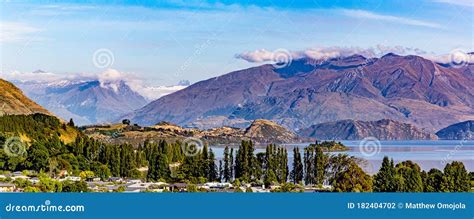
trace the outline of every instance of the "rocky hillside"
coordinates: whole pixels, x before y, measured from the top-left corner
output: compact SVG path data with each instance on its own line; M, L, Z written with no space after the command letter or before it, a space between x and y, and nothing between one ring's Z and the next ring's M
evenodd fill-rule
M441 139L446 140L474 140L474 120L469 120L471 121L467 121L459 123L454 124L442 129L435 134Z
M331 122L314 125L308 128L303 129L298 132L301 136L312 137L327 140L359 140L368 137L374 137L380 140L433 140L438 138L435 135L427 133L410 124L402 123L391 120L383 119L385 120L373 121L364 121L344 120L335 122Z
M220 127L226 124L246 124L257 119L271 120L292 130L296 130L316 124L349 119L363 121L373 121L388 119L413 124L419 128L434 132L453 123L474 119L474 76L474 65L470 64L461 68L454 68L436 63L418 56L399 56L392 53L379 58L368 59L359 55L323 60L300 59L294 61L287 67L278 69L269 64L230 73L193 84L185 89L163 97L125 116L140 124L149 125L165 120L181 125L191 124L200 128Z
M266 143L290 143L301 142L302 138L298 137L298 135L275 123L271 121L267 120L263 120L255 120L249 127L245 129L243 136L255 142Z
M39 113L50 115L52 114L42 107L25 96L22 91L11 83L4 80L0 79L0 115L23 115Z

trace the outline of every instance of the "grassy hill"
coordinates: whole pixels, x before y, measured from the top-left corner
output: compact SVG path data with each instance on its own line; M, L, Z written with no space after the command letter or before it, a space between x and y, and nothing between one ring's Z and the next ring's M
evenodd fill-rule
M0 115L12 115L29 114L40 113L48 115L52 115L51 113L24 95L22 91L11 83L4 80L0 79L0 90L3 90L0 93Z
M36 113L37 114L25 115L5 115L0 117L0 134L7 136L17 136L21 138L24 142L30 142L34 140L38 140L49 139L56 136L62 141L67 144L73 142L80 133L76 128L67 125L55 117L47 115Z

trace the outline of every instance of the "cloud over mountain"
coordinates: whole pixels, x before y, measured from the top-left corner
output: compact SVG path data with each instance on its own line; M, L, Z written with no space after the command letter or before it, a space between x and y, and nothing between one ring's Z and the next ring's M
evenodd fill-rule
M39 70L32 72L23 72L15 71L7 73L0 73L0 77L10 81L42 83L53 85L65 84L92 81L99 81L102 88L108 88L117 92L119 82L123 82L133 90L149 100L154 100L160 97L184 88L188 86L186 85L154 86L147 83L145 79L138 77L131 73L126 73L113 69L108 69L97 75L83 73L67 74L60 74Z
M294 59L308 58L318 60L324 60L341 57L347 57L355 55L361 55L367 58L379 58L386 54L391 53L402 55L417 55L441 64L452 64L457 65L467 63L474 63L474 54L460 49L453 50L448 53L439 55L427 52L421 49L417 48L398 46L387 46L378 44L374 47L365 48L357 47L318 47L295 51L290 51L284 50L287 56L291 56L291 59L296 60ZM252 63L275 62L279 61L276 57L280 55L282 49L271 51L264 49L259 49L254 51L247 51L235 55L235 58L244 60Z

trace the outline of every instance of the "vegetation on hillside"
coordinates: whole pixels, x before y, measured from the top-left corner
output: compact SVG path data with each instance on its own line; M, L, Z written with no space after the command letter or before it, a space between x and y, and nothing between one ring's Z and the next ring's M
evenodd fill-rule
M69 124L64 124L53 117L37 114L26 116L12 116L0 117L0 145L7 145L12 134L25 134L30 140L27 144L23 144L25 152L13 156L5 150L0 150L0 171L17 171L32 170L40 174L40 184L33 186L25 184L26 191L87 191L81 183L50 181L46 176L57 178L65 171L73 175L86 179L98 177L104 180L112 176L145 180L149 181L199 183L210 182L230 182L236 185L247 183L266 186L279 185L275 192L301 191L303 185L321 188L326 185L331 185L332 191L341 192L458 192L469 191L472 177L461 162L454 162L447 164L443 171L434 169L424 173L416 163L406 161L396 164L388 158L384 158L381 168L373 177L363 171L360 165L360 160L345 154L330 155L324 152L341 143L318 143L309 145L301 150L294 147L293 165L290 172L288 164L288 153L286 148L271 144L267 146L265 152L256 153L253 141L242 141L238 150L226 146L223 159L218 162L212 150L205 145L193 145L178 141L174 142L161 141L157 142L146 141L137 148L127 144L116 145L103 143L78 133L74 141L68 142L61 140L62 133L70 129L74 129L72 120Z
M67 143L74 141L80 133L74 126L73 124L65 124L55 117L37 113L38 114L22 115L8 115L0 117L0 133L6 136L25 136L26 139L22 140L31 141L46 141L53 138L58 138Z

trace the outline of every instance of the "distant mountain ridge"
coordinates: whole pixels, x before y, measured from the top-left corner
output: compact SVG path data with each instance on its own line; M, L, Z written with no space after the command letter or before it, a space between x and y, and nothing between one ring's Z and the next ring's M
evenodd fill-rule
M435 140L438 138L433 134L427 133L417 128L413 125L394 121L392 120L384 119L377 121L364 121L344 120L319 124L300 130L298 134L305 137L311 137L324 140L361 140L368 137L374 137L380 140Z
M63 80L60 81L44 83L34 82L16 82L18 86L25 90L26 94L43 106L53 112L60 117L66 120L72 117L76 124L81 125L109 122L126 113L143 106L148 102L145 98L133 90L123 81L102 82L98 80L83 80L73 81Z
M435 134L441 139L446 140L474 140L474 120L469 120L471 121L466 121L454 124L442 129Z
M316 124L350 119L364 121L372 121L387 119L415 125L418 128L433 132L454 123L474 118L474 75L473 63L457 68L442 65L418 56L401 56L390 53L380 58L368 58L358 55L322 60L302 59L294 60L288 67L276 68L270 64L237 71L196 83L184 89L154 101L124 117L146 126L164 120L183 125L191 124L200 128L210 128L234 123L245 124L256 119L264 119L271 120L293 130L301 129Z

